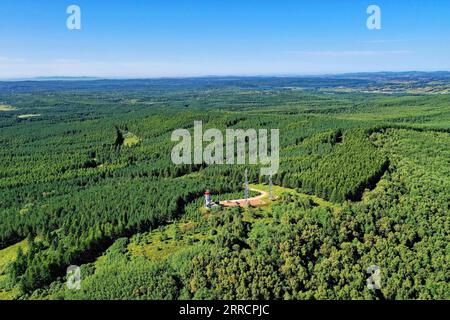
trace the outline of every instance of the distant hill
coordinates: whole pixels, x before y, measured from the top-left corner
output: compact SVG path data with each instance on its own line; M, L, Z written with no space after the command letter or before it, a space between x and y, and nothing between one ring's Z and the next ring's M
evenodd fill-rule
M348 73L336 75L331 75L332 78L346 79L350 78L355 79L375 79L379 80L412 79L432 79L439 80L450 79L450 71L437 71L433 72L411 71L406 72L386 72L364 73Z
M408 72L353 73L329 75L303 76L251 76L246 77L230 76L215 76L187 78L160 78L138 79L105 79L93 77L43 77L11 81L0 81L0 92L54 92L64 90L83 90L100 89L104 90L135 89L154 91L162 90L168 92L181 89L191 90L232 89L283 90L324 91L331 93L350 93L354 92L391 94L396 93L421 94L450 94L450 71L426 72L412 71Z

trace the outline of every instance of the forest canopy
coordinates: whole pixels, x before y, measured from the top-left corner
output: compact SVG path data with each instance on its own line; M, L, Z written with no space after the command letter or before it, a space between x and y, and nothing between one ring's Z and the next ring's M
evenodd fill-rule
M448 266L450 231L450 99L448 95L379 94L322 92L319 78L305 90L289 89L287 84L307 84L301 79L243 79L231 81L187 80L61 82L0 83L0 101L4 107L0 114L0 298L101 299L449 299L450 295ZM255 188L267 189L268 178L260 175L259 166L241 165L173 164L170 157L174 143L170 138L173 131L180 128L192 131L194 121L203 121L205 128L262 129L280 129L280 169L273 177L275 199L260 207L203 209L203 192L210 189L214 201L243 198L244 169ZM81 265L83 281L81 290L70 290L64 285L68 265ZM378 291L367 288L368 268L373 265L381 267L382 285ZM350 83L343 79L327 85L339 87ZM20 117L25 114L40 115L33 117Z

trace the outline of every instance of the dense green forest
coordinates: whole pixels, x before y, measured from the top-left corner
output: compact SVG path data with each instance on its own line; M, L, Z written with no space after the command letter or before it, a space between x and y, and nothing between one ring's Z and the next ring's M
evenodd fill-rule
M450 98L447 94L412 94L408 92L385 94L357 92L356 88L373 84L375 80L349 79L242 78L226 79L6 82L0 86L0 299L404 299L449 299L450 217ZM267 177L260 176L258 165L173 165L170 156L174 143L170 138L173 130L181 128L193 130L194 121L203 121L205 128L280 129L280 170L273 178L276 198L260 207L203 209L203 192L209 188L215 200L243 198L244 171L248 168L250 182L259 188L267 188ZM64 285L68 265L80 265L83 277L81 290L70 290ZM382 285L378 291L366 288L367 268L372 265L381 267ZM343 86L354 89L350 92L339 92Z

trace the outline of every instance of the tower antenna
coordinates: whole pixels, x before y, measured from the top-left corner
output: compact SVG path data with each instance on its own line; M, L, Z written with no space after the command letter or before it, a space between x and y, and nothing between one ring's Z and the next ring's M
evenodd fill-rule
M204 194L205 198L205 207L207 210L211 209L212 206L211 195L209 190L206 190Z
M249 186L248 175L248 171L249 170L245 169L245 189L244 193L245 203L248 204L249 192Z
M269 200L272 200L273 199L272 192L272 184L273 186L272 179L272 175L270 175L269 178Z

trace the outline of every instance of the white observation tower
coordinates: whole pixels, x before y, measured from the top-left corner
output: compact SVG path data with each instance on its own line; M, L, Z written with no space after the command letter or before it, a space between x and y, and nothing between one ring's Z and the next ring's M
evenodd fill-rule
M205 206L207 209L211 209L212 203L211 199L211 195L209 191L210 190L206 190L204 194L205 198Z

